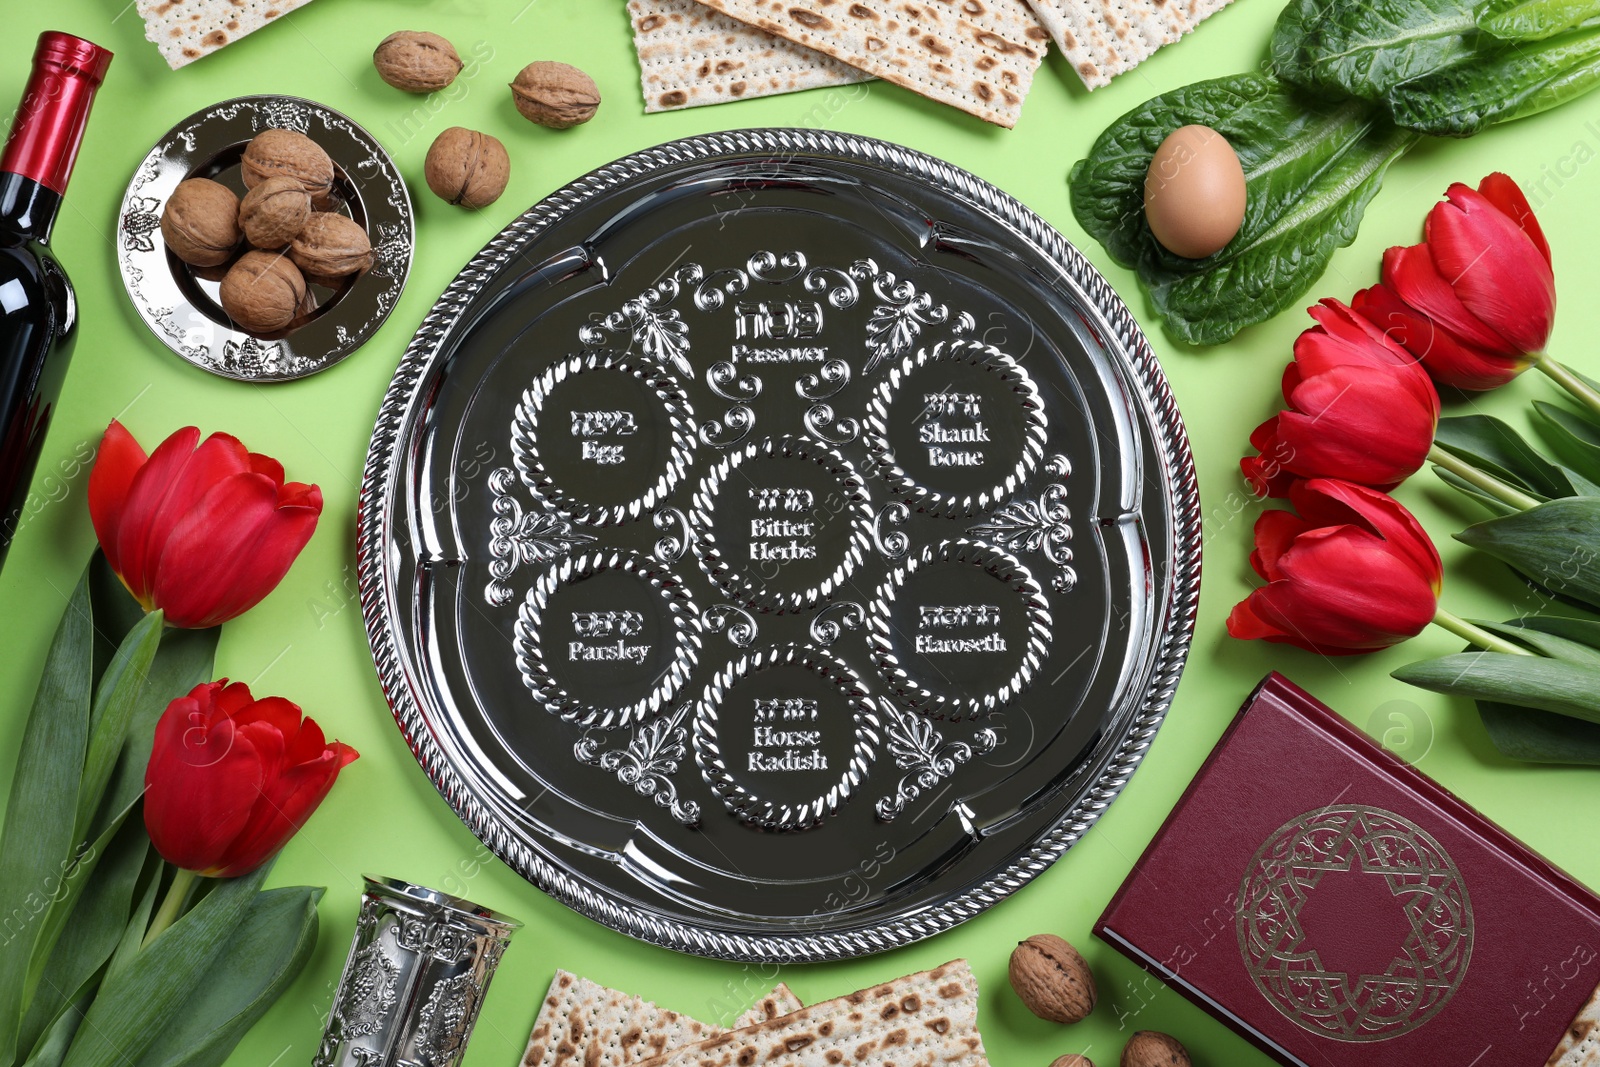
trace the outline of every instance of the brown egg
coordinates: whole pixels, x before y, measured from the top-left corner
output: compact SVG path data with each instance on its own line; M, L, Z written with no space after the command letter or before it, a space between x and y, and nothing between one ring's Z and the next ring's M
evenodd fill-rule
M1153 156L1145 180L1144 202L1147 221L1158 243L1177 255L1194 260L1208 256L1225 247L1242 225L1246 208L1246 181L1237 155L1224 136L1203 124L1180 127L1165 138Z

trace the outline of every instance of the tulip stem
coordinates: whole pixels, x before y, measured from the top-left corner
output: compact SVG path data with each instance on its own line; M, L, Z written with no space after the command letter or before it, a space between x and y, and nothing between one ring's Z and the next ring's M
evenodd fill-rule
M1536 355L1535 364L1548 376L1573 396L1594 411L1600 414L1600 392L1560 362L1541 352Z
M1491 652L1520 655L1535 655L1532 652L1512 642L1497 636L1439 606L1432 622L1471 643Z
M179 918L198 876L195 872L179 868L176 873L148 930L141 944L141 950L148 947L153 941Z
M1520 511L1526 511L1540 505L1539 500L1467 463L1435 444L1430 448L1427 459L1438 467L1453 474L1498 500Z

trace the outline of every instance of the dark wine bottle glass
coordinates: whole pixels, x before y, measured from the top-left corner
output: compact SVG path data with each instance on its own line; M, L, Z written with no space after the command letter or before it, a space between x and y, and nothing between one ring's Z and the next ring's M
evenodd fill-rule
M76 299L66 274L49 250L48 243L77 154L96 90L103 80L113 54L91 42L60 32L46 32L39 37L31 74L0 158L0 506L0 565L26 514L29 488L72 351L77 322Z

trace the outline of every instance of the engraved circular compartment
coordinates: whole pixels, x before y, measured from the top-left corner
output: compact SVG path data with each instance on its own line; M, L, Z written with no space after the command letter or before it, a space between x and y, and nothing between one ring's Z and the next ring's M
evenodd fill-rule
M975 340L945 341L905 357L876 388L869 407L864 437L876 474L921 511L942 515L976 515L1008 499L1038 466L1047 442L1047 422L1037 389L1030 375L1005 353Z
M666 707L677 696L698 658L697 610L680 580L666 567L631 550L594 551L566 558L544 573L530 590L519 611L515 629L516 662L524 683L549 711L581 726L606 728L635 723Z
M1020 561L1008 553L979 542L962 539L928 547L890 575L878 588L871 608L868 640L877 667L903 704L936 718L954 721L987 716L1029 688L1038 667L1048 655L1052 634L1049 606L1037 581Z
M860 565L870 542L871 507L862 478L845 458L829 447L804 437L777 437L757 441L729 455L711 469L695 492L690 519L695 532L695 550L706 573L727 596L746 606L779 614L807 609L825 601Z
M650 364L607 352L588 352L553 364L525 391L514 415L512 443L515 464L526 485L576 523L611 525L642 518L676 487L691 461L694 445L692 409L672 379Z
M693 737L696 760L707 782L729 810L743 820L770 830L810 829L837 812L860 784L875 757L879 740L878 721L865 686L841 660L815 646L790 644L762 649L731 661L707 686L696 709Z
M190 364L221 377L254 382L292 381L331 367L363 345L387 319L405 287L414 249L413 208L399 171L377 140L347 116L316 102L296 97L263 95L228 99L193 113L166 132L139 164L125 192L119 215L117 257L124 287L137 313L160 342ZM167 200L180 182L196 176L216 180L243 195L238 163L248 142L258 133L273 127L305 132L327 152L335 166L333 202L323 208L348 215L367 230L373 249L373 268L334 287L310 286L318 305L281 332L257 337L235 328L218 300L221 271L184 264L167 250L158 225Z

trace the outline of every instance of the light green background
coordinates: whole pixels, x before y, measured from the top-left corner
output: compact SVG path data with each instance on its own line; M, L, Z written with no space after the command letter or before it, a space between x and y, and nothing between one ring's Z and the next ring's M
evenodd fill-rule
M118 53L94 116L55 243L77 284L84 316L78 349L34 487L44 507L23 531L0 580L0 766L10 767L46 643L94 540L74 459L87 454L110 418L118 415L148 447L184 423L236 432L251 448L279 457L293 478L320 483L328 503L319 531L280 589L259 608L225 628L218 671L294 701L363 754L273 871L273 882L327 884L321 940L309 968L231 1059L235 1065L305 1064L313 1054L352 930L361 872L387 873L461 893L526 921L502 966L466 1060L469 1067L512 1067L554 967L565 967L711 1021L724 1021L780 976L810 1001L959 956L970 957L982 987L982 1033L995 1063L1042 1067L1065 1052L1085 1052L1107 1067L1133 1028L1172 1031L1209 1067L1266 1063L1260 1053L1089 935L1090 927L1249 690L1268 669L1281 669L1357 723L1387 729L1425 771L1590 885L1600 885L1595 827L1600 771L1517 766L1494 755L1470 705L1422 694L1387 677L1402 662L1456 650L1455 639L1433 631L1390 653L1340 661L1225 637L1222 620L1253 583L1246 559L1255 514L1235 467L1250 429L1277 407L1279 375L1305 317L1289 312L1215 350L1187 350L1156 332L1151 340L1173 382L1195 444L1206 516L1205 589L1189 668L1167 721L1137 776L1084 842L1020 895L952 932L879 959L778 969L697 960L633 942L558 906L486 854L438 796L403 745L376 683L354 593L355 511L361 467L380 399L412 331L461 265L520 211L566 182L625 153L681 136L742 126L817 126L896 140L964 166L1015 195L1064 231L1130 301L1139 320L1154 323L1132 279L1083 236L1070 213L1064 175L1108 122L1160 90L1253 67L1262 59L1278 0L1243 0L1110 87L1088 94L1058 54L1040 71L1020 126L1009 133L890 86L854 87L645 117L622 0L320 0L190 68L169 72L125 0L4 0L0 102L19 97L36 33L54 27L89 37ZM417 258L404 299L374 341L335 369L295 384L253 387L216 378L185 365L146 332L123 293L112 254L118 204L135 164L170 125L203 105L249 92L303 94L346 112L384 142L409 182L418 208ZM1600 374L1596 249L1600 244L1600 93L1565 108L1463 141L1426 144L1395 165L1352 247L1339 252L1314 294L1344 297L1375 279L1383 247L1418 240L1422 216L1450 183L1504 168L1529 189L1553 246L1562 307L1551 349L1580 369ZM1097 973L1102 1003L1089 1021L1067 1029L1032 1018L1006 987L1006 958L1015 941L1041 930L1061 933L1083 949ZM1447 539L1478 512L1424 472L1398 493L1441 541L1449 571L1444 603L1460 614L1503 618L1537 604L1504 570ZM496 205L474 215L434 200L421 179L431 137L457 123L504 139L514 163L510 189ZM381 37L402 27L435 30L484 60L473 77L429 102L389 89L368 60ZM504 84L529 60L569 61L593 73L606 100L595 122L565 133L533 128L516 114ZM1554 392L1536 373L1491 397L1447 400L1450 411L1489 410L1520 423L1528 401ZM419 104L432 109L418 134L402 120ZM1483 1019L1486 1029L1515 1026L1509 995L1505 1017ZM1531 976L1491 975L1510 992Z

